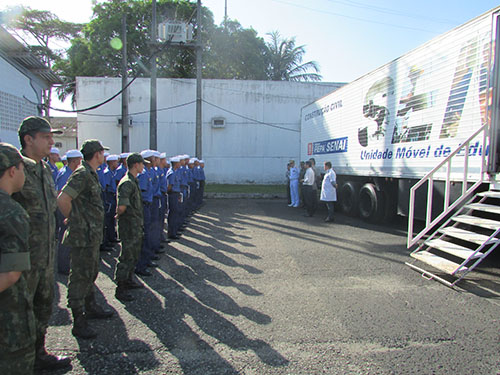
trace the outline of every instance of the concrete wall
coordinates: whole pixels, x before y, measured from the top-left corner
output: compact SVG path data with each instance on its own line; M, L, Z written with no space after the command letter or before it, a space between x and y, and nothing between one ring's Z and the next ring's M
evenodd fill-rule
M0 141L10 143L18 147L20 146L17 130L22 120L26 117L33 115L38 115L37 106L29 102L25 97L34 103L38 103L37 92L40 97L42 89L33 79L32 83L34 88L30 85L30 77L17 68L8 61L0 56Z
M202 137L202 156L206 163L206 174L209 182L226 183L278 183L283 182L288 159L298 160L300 152L300 111L303 106L331 92L342 85L338 83L314 83L224 80L203 80ZM157 141L159 151L172 155L184 153L195 155L195 107L196 81L192 79L159 79L157 84L158 130ZM117 125L121 114L121 95L112 101L94 110L78 114L78 139L80 143L89 138L99 138L115 153L121 152L121 127ZM133 123L130 132L130 149L136 152L149 147L149 104L150 79L137 79L130 87L129 111ZM111 97L121 89L121 78L108 78L83 77L77 79L77 106L79 110L99 103ZM215 118L224 118L225 128L214 128L211 121Z

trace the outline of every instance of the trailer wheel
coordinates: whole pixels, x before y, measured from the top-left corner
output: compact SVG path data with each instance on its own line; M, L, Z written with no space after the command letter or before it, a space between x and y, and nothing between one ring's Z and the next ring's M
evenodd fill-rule
M339 196L340 204L343 213L350 216L357 216L358 210L358 198L359 186L355 183L350 181L346 181L341 187Z
M365 183L361 188L359 192L359 207L360 217L365 220L371 222L376 221L382 218L385 210L384 197L382 193L377 190L374 184L370 183Z

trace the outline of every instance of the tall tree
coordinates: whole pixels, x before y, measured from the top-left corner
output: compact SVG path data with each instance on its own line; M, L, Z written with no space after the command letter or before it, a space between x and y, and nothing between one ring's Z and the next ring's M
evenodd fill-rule
M57 92L61 99L74 94L75 86L75 80L77 76L96 76L117 77L121 75L121 53L111 41L121 38L121 30L122 14L126 13L127 25L127 48L128 72L129 76L149 77L150 59L154 47L157 51L157 77L195 77L196 73L195 62L195 55L192 49L171 45L165 43L152 45L151 40L151 29L152 7L151 1L135 0L110 0L94 4L93 10L94 14L93 19L83 29L82 36L72 40L71 46L68 51L67 59L58 63L55 67L59 73L66 77L67 84ZM157 18L159 22L163 20L179 20L184 21L196 28L196 4L186 0L157 0ZM208 9L202 8L202 27L205 41L214 26L212 13Z
M253 29L244 29L236 20L226 20L224 24L215 28L206 43L206 50L204 56L204 78L259 80L266 80L266 70L267 62L266 58L267 48L263 39L257 36L257 32Z
M28 7L18 7L7 10L8 15L1 18L6 22L5 27L18 36L24 43L48 68L52 69L56 63L64 57L66 50L63 48L55 48L56 42L67 42L77 36L81 29L82 25L61 20L51 12L47 11L34 10ZM45 115L49 115L51 92L51 87L43 93L44 99Z
M303 58L305 54L305 46L295 46L295 37L284 39L277 30L267 34L271 40L267 43L269 64L268 71L268 78L272 80L299 81L320 81L322 77L319 73L319 65L313 61L302 63Z

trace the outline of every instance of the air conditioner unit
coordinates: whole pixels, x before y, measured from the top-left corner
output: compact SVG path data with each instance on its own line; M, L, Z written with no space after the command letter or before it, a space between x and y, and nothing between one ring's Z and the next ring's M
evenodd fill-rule
M190 32L192 40L192 27L190 26L188 27L185 22L173 21L167 21L158 25L158 36L160 40L173 42L174 43L186 43L187 40L189 40L188 35Z
M226 122L225 118L221 117L214 117L213 119L212 117L211 124L212 128L225 128L226 124Z

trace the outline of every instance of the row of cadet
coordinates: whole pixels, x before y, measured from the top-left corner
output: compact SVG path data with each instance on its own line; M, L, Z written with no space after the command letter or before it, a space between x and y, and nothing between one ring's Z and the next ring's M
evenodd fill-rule
M154 262L164 250L162 242L168 242L167 238L172 239L177 239L184 229L186 218L202 205L205 184L204 161L185 155L179 155L168 159L166 154L153 150L143 150L140 155L149 162L141 173L137 175L141 192L144 212L144 231L143 250L136 266L136 273L141 276L148 276L152 273L146 268L157 266ZM102 196L105 212L103 241L100 247L100 251L113 251L115 243L119 242L116 227L117 187L120 181L127 173L127 167L126 158L132 153L111 154L104 152L105 162L96 169L102 189ZM57 193L61 191L72 173L80 164L83 156L79 150L70 150L61 158L58 148L52 147L47 163L52 171ZM70 260L69 249L61 243L66 227L63 222L63 218L58 211L57 230L59 243L58 256L58 271L63 274L69 274ZM165 236L165 220L168 216L168 232ZM62 169L56 165L62 162Z
M202 204L204 174L201 162L184 156L170 158L171 167L167 169L166 158L150 150L128 155L121 167L127 169L122 179L113 178L116 189L116 212L103 201L103 191L97 171L105 162L104 152L106 148L97 140L86 140L79 151L73 150L67 153L67 166L56 175L56 181L66 173L68 177L60 192L56 191L53 174L47 161L54 145L53 135L61 132L52 128L46 119L39 117L27 117L21 124L18 131L21 147L21 153L11 145L0 143L0 253L0 320L2 328L0 338L0 374L31 374L35 370L55 370L70 367L70 358L53 355L45 350L45 340L55 296L54 265L56 250L56 212L61 226L65 226L61 244L69 249L71 269L69 274L67 300L73 316L72 334L78 338L89 339L96 337L98 333L90 327L89 319L110 319L115 313L97 303L95 281L98 275L100 262L99 252L104 233L105 211L115 214L121 246L121 250L115 273L116 297L123 302L133 299L129 290L145 286L134 278L134 272L146 277L150 272L140 273L140 257L146 266L154 266L152 260L156 257L153 238L162 232L158 228L154 231L152 217L157 214L156 206L168 217L169 237L177 238L187 215ZM159 184L160 197L154 188L156 180ZM108 157L106 164L112 164L115 157ZM115 171L114 166L107 165L107 169ZM149 225L144 225L149 214Z

